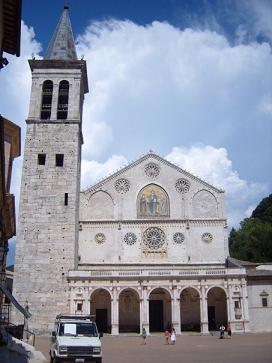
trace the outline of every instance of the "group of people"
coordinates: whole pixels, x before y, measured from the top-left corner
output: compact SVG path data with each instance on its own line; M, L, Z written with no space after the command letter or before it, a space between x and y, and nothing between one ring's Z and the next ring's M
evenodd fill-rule
M219 338L222 339L224 339L225 331L226 329L224 325L222 323L219 328L220 334ZM228 321L227 328L227 334L228 338L231 338L231 326L229 322Z
M175 344L176 340L176 333L174 328L173 327L172 331L168 330L166 330L164 335L165 335L166 344L170 344L171 341L171 344Z
M166 329L164 334L166 342L166 344L175 344L176 340L176 333L175 328L170 329ZM143 344L146 344L147 333L145 328L143 326L142 330L142 334Z
M175 328L171 328L173 329L166 329L164 333L166 343L164 344L175 344L176 340L176 333ZM219 338L222 339L224 339L225 335L225 330L226 330L228 338L231 338L231 334L232 335L230 322L228 322L227 327L227 331L223 324L221 324L219 328L220 334ZM143 326L142 330L142 334L143 344L146 344L147 333L145 328Z

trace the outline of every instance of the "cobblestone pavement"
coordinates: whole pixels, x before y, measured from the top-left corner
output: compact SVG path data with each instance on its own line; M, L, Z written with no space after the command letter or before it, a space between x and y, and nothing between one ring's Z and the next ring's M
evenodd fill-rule
M231 363L272 363L272 334L253 334L235 335L230 339L226 338L222 340L218 339L218 335L211 336L202 336L192 335L178 336L177 341L175 345L165 345L163 334L151 336L147 338L147 345L142 345L141 337L131 336L118 336L120 337L105 336L102 338L103 356L103 363ZM46 337L37 337L36 349L41 350L49 360L48 354L50 343L50 338Z

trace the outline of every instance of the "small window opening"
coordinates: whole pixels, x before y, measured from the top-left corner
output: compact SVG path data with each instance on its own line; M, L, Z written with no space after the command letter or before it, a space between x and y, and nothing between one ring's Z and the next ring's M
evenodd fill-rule
M46 154L38 154L38 165L45 165L46 159Z
M42 94L41 113L41 119L50 119L51 115L52 98L53 92L53 82L49 80L48 80L43 83Z
M238 309L240 308L240 301L236 300L238 301L233 302L235 303L235 308Z
M262 298L262 305L263 307L267 307L268 305L267 298Z
M83 308L83 304L81 303L77 303L77 311L80 311L81 312Z
M68 193L65 193L64 201L64 205L67 206L68 204Z
M61 167L63 166L64 160L64 154L56 154L56 166Z
M64 80L60 82L59 87L58 101L57 114L57 119L67 119L68 111L69 90L69 82Z

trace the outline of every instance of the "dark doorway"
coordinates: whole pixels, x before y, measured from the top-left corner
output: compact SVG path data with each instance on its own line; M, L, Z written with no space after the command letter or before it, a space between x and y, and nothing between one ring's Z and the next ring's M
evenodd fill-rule
M208 328L211 332L211 330L216 330L216 326L215 313L215 306L208 306Z
M150 331L156 332L154 331L164 331L163 320L163 300L150 300L149 303L149 319Z
M96 325L97 323L98 332L102 332L106 333L108 329L107 324L107 309L96 309Z

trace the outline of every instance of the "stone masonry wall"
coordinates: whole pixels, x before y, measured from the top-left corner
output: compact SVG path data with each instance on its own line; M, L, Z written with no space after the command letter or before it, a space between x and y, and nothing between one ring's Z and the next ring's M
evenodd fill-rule
M52 123L28 123L27 127L20 200L19 223L16 246L14 293L19 302L24 306L27 301L32 316L29 322L29 328L39 332L48 332L51 328L56 315L61 312L68 313L68 294L66 277L69 269L76 268L76 246L78 223L78 193L79 189L81 144L80 139L80 123ZM56 154L64 154L64 166L56 166ZM45 165L38 165L38 154L46 154ZM65 193L68 193L68 205L64 204Z

